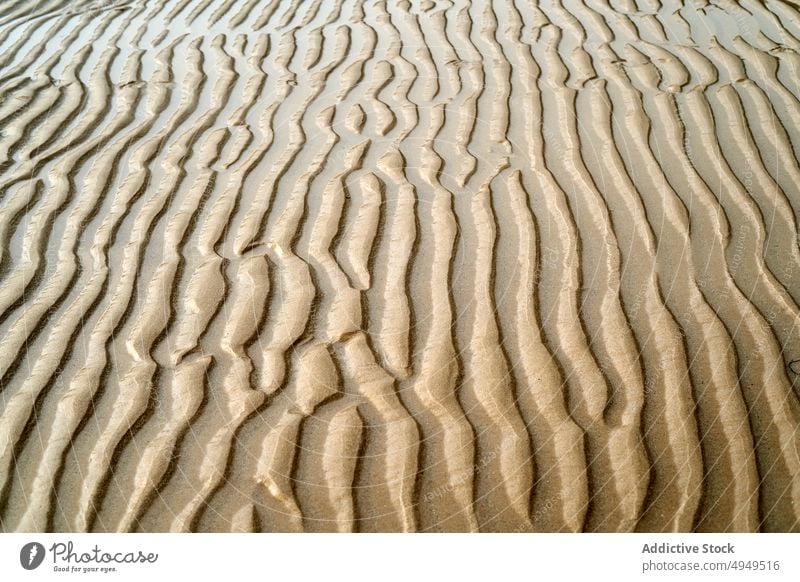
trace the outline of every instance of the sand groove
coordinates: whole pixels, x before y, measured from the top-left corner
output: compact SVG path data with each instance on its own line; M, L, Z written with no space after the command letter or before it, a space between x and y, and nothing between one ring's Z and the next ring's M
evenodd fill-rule
M601 0L333 0L39 0L12 0L0 5L0 521L7 531L799 531L800 516L800 11L788 0L624 3Z

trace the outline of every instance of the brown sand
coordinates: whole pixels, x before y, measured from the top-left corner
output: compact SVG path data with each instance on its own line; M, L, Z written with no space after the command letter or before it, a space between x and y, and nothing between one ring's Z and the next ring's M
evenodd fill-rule
M437 0L8 0L0 5L0 521L3 531L800 531L800 246L800 13L794 3L748 1L565 0L548 2Z

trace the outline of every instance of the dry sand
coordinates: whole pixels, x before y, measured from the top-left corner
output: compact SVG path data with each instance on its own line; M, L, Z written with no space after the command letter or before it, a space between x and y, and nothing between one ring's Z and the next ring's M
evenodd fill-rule
M557 1L231 0L6 0L0 7L0 526L3 531L800 531L800 247L800 11L786 1L570 0Z

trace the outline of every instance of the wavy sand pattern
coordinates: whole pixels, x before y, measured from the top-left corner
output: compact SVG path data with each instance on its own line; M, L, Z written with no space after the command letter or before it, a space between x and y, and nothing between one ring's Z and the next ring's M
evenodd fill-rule
M7 0L0 10L0 529L19 531L800 531L800 9L787 0L555 0Z

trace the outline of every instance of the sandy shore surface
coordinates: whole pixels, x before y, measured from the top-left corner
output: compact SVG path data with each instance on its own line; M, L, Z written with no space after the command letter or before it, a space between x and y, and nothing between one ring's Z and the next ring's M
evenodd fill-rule
M800 163L800 10L789 1L459 0L7 0L0 10L0 530L23 531L800 531Z

